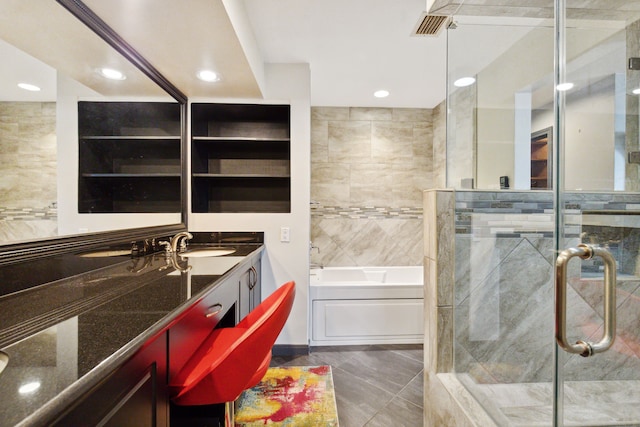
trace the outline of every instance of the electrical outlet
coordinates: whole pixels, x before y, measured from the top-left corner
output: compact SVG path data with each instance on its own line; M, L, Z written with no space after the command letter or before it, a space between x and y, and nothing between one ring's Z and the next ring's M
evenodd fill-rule
M280 234L280 241L283 242L290 242L290 228L288 227L281 227Z

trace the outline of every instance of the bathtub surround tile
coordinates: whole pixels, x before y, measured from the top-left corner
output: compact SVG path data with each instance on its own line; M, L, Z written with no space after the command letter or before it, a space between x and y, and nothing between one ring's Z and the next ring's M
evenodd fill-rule
M401 243L403 250L403 256L407 258L408 265L413 265L417 266L422 265L423 254L422 250L423 242L423 228L421 219L408 219L404 220L384 221L378 221L377 223L387 236L393 236L396 241Z
M57 200L56 176L57 172L55 121L55 103L23 102L0 102L0 163L7 172L0 186L0 206L15 207L36 207L41 208L49 205Z
M371 127L372 162L387 164L397 164L406 165L411 163L414 153L413 149L414 137L414 124L405 122L372 122Z
M318 202L313 195L322 194L322 203L326 205L339 206L348 206L351 199L350 190L351 192L351 183L350 165L331 163L314 163L311 172L311 200Z
M371 121L388 121L392 120L393 116L393 110L389 108L378 108L356 107L350 107L350 114L349 119L352 121L362 120Z
M20 220L4 219L0 219L0 241L14 241L12 242L51 237L55 237L58 235L57 222L57 218L47 218L27 220L27 219Z
M311 141L313 141L310 148L311 150L311 158L313 163L325 163L329 161L328 150L328 120L316 120L311 122Z
M404 241L399 237L411 233L416 233L412 238L417 239L421 229L421 219L400 219L386 220L363 218L333 218L311 217L311 240L313 244L321 249L319 253L315 249L311 254L311 260L326 266L373 266L396 265L421 265L422 259L415 250L415 246L421 246L422 242L416 243L410 240Z
M312 122L319 120L332 121L345 121L349 120L349 107L312 107L311 110L311 116Z
M350 201L353 206L393 206L393 199L391 191L393 186L391 171L391 165L358 164L352 164L350 170L350 182L351 186Z
M414 232L416 225L422 218L422 190L432 187L431 178L433 169L431 109L414 109L314 107L312 111L312 157L311 200L318 203L312 209L312 221L319 217L326 219L346 218L352 220L344 226L324 228L324 233L346 253L345 240L353 240L350 250L357 251L360 255L348 254L349 259L358 259L362 262L376 260L403 265L421 265L422 253L415 254L415 239L407 240L407 244L400 248L387 244L378 243L365 250L356 233L362 233L364 225L359 219L376 220L385 224L380 226L386 236L396 234L396 243L409 234ZM340 260L322 256L324 265L346 265ZM338 230L345 232L349 239L331 234ZM374 255L375 250L382 253Z
M328 147L329 161L337 163L371 163L371 123L367 121L330 121L328 127Z
M402 122L431 122L432 118L432 111L429 109L405 108L392 108L392 120Z

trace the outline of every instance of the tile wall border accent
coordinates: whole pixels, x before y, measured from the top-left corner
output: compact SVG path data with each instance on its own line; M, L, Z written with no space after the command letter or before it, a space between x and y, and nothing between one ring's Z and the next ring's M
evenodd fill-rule
M423 219L423 209L420 207L400 207L402 208L388 207L356 206L324 206L317 204L312 204L311 209L311 216L316 218L329 219L341 218L362 219Z
M0 221L27 220L57 220L57 208L53 206L43 208L33 208L29 207L21 208L0 207Z
M553 237L554 216L553 195L551 191L502 191L455 191L455 234L464 235L508 237ZM566 193L565 202L565 211L566 215L565 230L566 237L578 237L581 231L582 221L582 212L637 212L640 216L640 193Z

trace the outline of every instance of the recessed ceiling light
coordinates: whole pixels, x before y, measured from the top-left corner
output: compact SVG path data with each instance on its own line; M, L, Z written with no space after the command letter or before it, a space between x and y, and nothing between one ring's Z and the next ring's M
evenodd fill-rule
M101 68L100 70L99 68L99 73L104 77L113 80L125 80L126 76L121 72L117 70L109 68Z
M475 83L476 79L473 77L463 77L454 81L454 86L459 87L464 87L469 86Z
M217 72L209 70L202 70L197 73L198 80L199 79L206 82L215 82L220 80L220 76Z
M379 90L375 92L374 91L374 96L378 98L384 98L390 95L389 91L385 90Z
M574 86L574 84L570 82L565 82L567 83L562 83L557 85L557 90L560 91L566 91L572 89Z
M28 394L33 392L40 388L41 384L40 382L31 382L20 386L18 390L20 394Z
M633 90L632 93L636 95L640 95L640 88L637 88Z
M18 83L18 85L16 85L22 89L35 92L39 91L42 89L40 87L27 83Z

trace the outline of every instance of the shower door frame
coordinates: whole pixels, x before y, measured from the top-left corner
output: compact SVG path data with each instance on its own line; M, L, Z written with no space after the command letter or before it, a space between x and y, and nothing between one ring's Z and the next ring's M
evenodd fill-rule
M568 191L565 187L565 162L567 158L565 152L566 142L565 138L566 112L566 92L554 89L554 101L553 158L557 160L553 163L553 190L555 222L554 243L556 256L566 249L569 238L565 235L567 218L566 195ZM562 427L568 422L567 417L572 414L565 407L565 397L569 382L573 380L573 385L582 380L565 368L565 363L572 357L580 359L580 355L574 354L569 356L556 341L554 345L553 406L553 426ZM554 88L559 84L567 81L567 46L569 39L567 32L569 25L567 19L567 3L571 0L554 0L555 21L554 26ZM579 362L589 369L597 369L597 363L608 363L615 351L608 352L597 354ZM615 312L619 310L615 305L615 296L621 285L614 280L614 309L613 319L615 323ZM597 330L593 337L585 337L597 342L603 335L602 330ZM596 379L586 381L578 387L589 388ZM606 247L606 242L598 240L594 242L596 246ZM558 287L565 284L560 284L556 273L556 295L558 295ZM597 412L599 408L587 408ZM625 46L627 57L630 53ZM597 286L598 281L596 279L593 286ZM556 331L561 327L556 323ZM617 111L612 111L613 118ZM603 322L608 316L603 315ZM569 318L568 322L577 320ZM605 358L600 360L592 360L596 358ZM556 312L556 322L558 322L558 316ZM616 188L610 191L621 190ZM629 422L640 422L635 420ZM574 387L573 392L578 388Z

